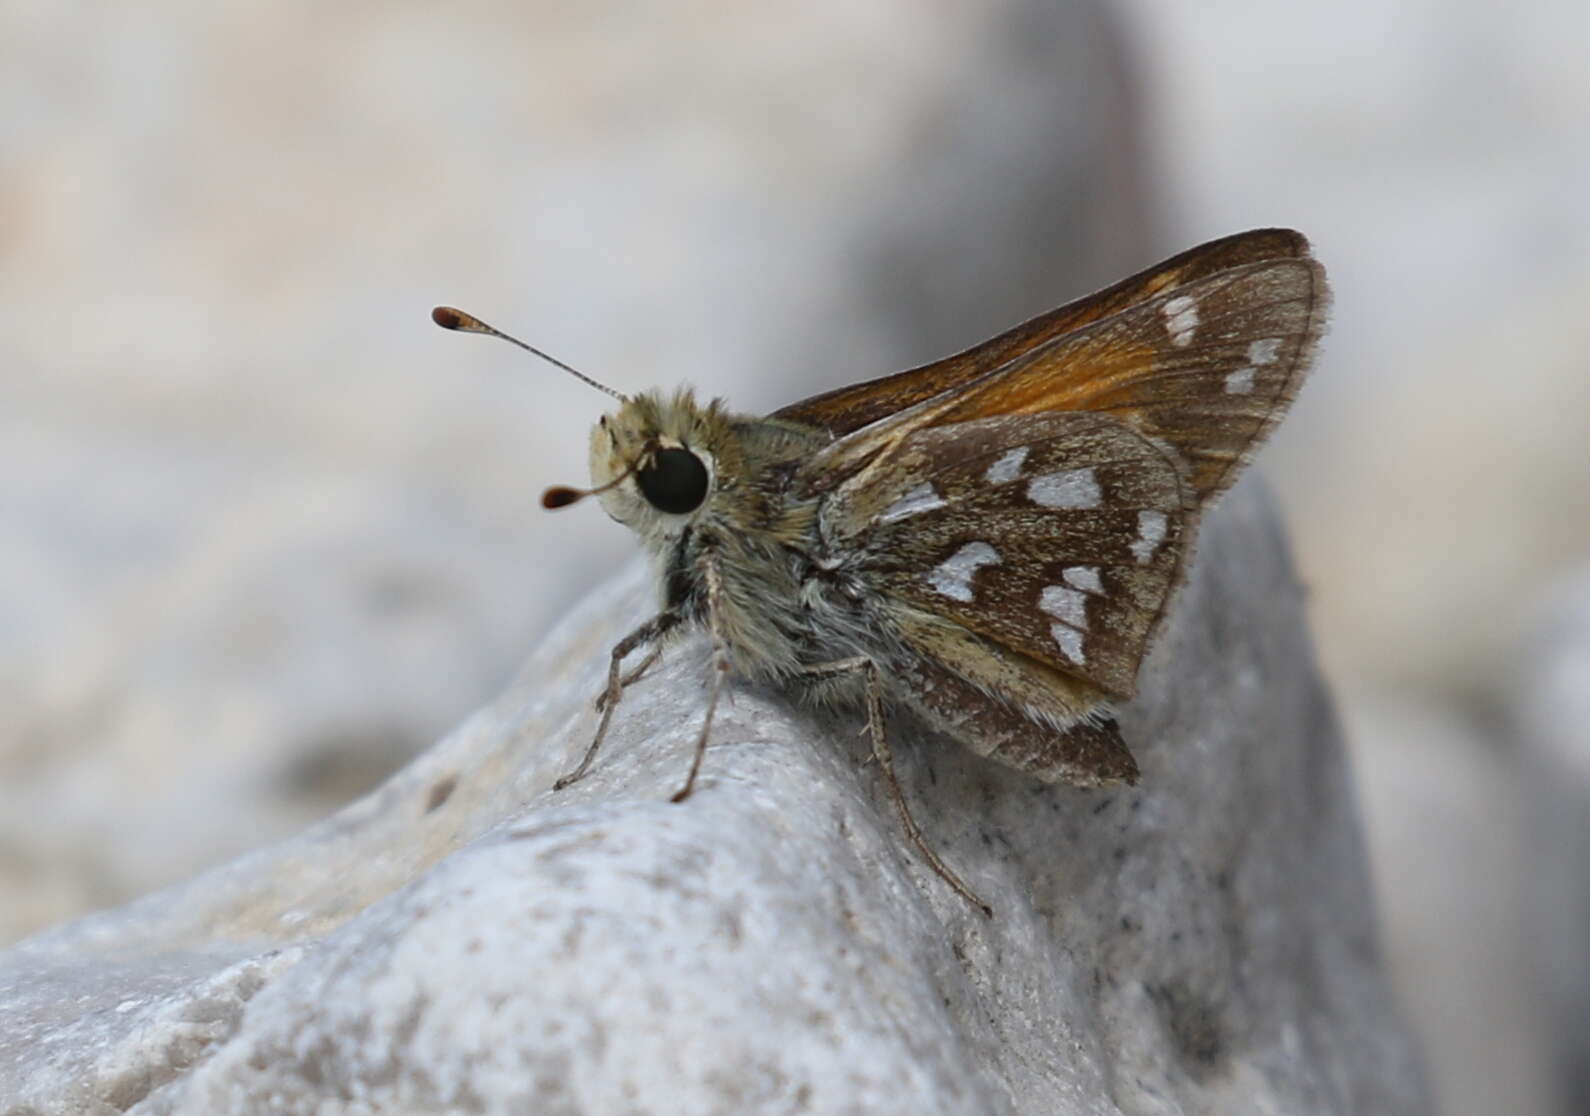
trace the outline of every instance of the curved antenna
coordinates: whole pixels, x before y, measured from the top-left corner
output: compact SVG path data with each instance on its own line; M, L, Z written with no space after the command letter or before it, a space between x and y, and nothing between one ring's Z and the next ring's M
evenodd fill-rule
M431 316L434 323L446 330L481 334L499 338L519 347L569 373L587 384L624 402L629 398L544 352L493 327L474 316L452 307L439 306L432 309Z
M639 470L644 462L650 458L656 447L656 442L648 442L641 450L640 454L621 473L605 484L591 489L581 489L560 485L547 488L543 493L541 502L544 509L553 510L569 506L589 496L598 495L614 488Z

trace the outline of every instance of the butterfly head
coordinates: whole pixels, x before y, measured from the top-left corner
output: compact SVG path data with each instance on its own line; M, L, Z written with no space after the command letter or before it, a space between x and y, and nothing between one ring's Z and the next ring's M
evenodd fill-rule
M559 485L545 490L541 501L546 509L562 508L595 494L611 517L633 529L655 550L666 547L706 510L718 486L719 475L730 475L741 464L731 426L719 400L700 406L689 389L680 389L670 397L654 391L630 397L607 386L547 354L454 307L440 306L432 310L432 320L444 329L494 336L522 348L620 401L618 410L602 418L592 432L590 462L593 485L588 491Z
M590 444L591 491L598 495L604 509L615 520L635 530L652 548L663 549L704 512L716 491L722 458L727 446L727 424L717 401L702 407L687 388L668 396L653 391L626 399L616 411L605 416L593 427Z

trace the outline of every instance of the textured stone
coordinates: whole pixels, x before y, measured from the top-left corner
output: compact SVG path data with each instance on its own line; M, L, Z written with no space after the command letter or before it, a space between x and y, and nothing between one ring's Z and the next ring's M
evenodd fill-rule
M1527 643L1515 677L1512 711L1523 772L1525 871L1521 872L1527 950L1543 1016L1558 1110L1563 1114L1590 1112L1590 568L1584 568L1546 595L1545 619Z
M705 648L699 637L677 645L626 698L593 774L562 794L549 786L586 745L607 647L650 603L638 571L578 606L499 700L369 796L304 834L125 907L49 931L0 954L0 1096L26 1111L162 1113L377 1112L1425 1113L1418 1064L1387 1002L1353 800L1331 705L1316 672L1284 543L1259 488L1244 483L1213 517L1190 583L1120 722L1145 771L1140 788L1104 793L1042 786L898 723L899 767L929 840L996 908L989 922L947 889L905 844L852 717L816 717L771 691L735 685L718 722L698 793L679 806L665 800L682 775L702 706Z
M1542 1018L1521 936L1521 911L1531 869L1523 848L1524 814L1516 756L1455 707L1422 694L1388 693L1375 700L1360 699L1344 710L1378 894L1383 950L1393 991L1419 1037L1438 1109L1444 1116L1556 1116L1550 1102Z

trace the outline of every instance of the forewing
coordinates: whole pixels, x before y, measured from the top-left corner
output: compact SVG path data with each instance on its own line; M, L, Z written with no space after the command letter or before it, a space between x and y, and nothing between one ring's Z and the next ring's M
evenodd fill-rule
M1225 270L1168 291L1045 344L955 394L951 403L921 418L934 426L997 415L1040 414L1061 410L1106 414L1171 447L1201 505L1230 485L1248 454L1260 444L1289 407L1313 358L1329 298L1322 270L1314 260L1298 259L1253 264Z
M1177 578L1190 511L1177 467L1162 449L1113 418L1087 413L985 419L919 430L909 435L887 462L856 476L824 508L824 532L842 548L861 554L861 573L879 589L1118 698L1134 693L1137 668Z
M1306 259L1309 250L1306 238L1291 229L1263 229L1240 233L1195 247L1100 291L1035 318L962 353L921 367L810 397L775 412L774 417L823 428L836 436L846 434L953 388L967 384L1066 334L1164 293L1172 296L1181 288L1226 271L1263 262Z

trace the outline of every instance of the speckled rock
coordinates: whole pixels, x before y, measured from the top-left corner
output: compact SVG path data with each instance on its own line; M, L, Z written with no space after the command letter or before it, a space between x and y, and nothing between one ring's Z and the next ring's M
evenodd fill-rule
M1590 1111L1590 566L1546 594L1545 618L1517 661L1512 712L1521 754L1525 868L1521 873L1527 948L1541 1004L1557 1109L1564 1114Z
M499 700L369 796L307 832L144 900L43 933L0 955L0 1094L16 1111L172 1113L363 1112L710 1113L1426 1113L1421 1071L1385 994L1356 814L1331 704L1316 672L1286 548L1260 489L1244 483L1213 516L1189 586L1121 721L1145 771L1140 788L1104 793L1043 786L898 724L901 774L930 840L996 908L990 922L949 891L906 847L852 719L815 717L771 691L737 685L723 710L697 794L679 806L665 800L683 770L702 705L705 644L682 641L624 701L602 759L587 780L559 794L549 786L586 744L607 646L647 611L649 593L638 570L578 607Z

